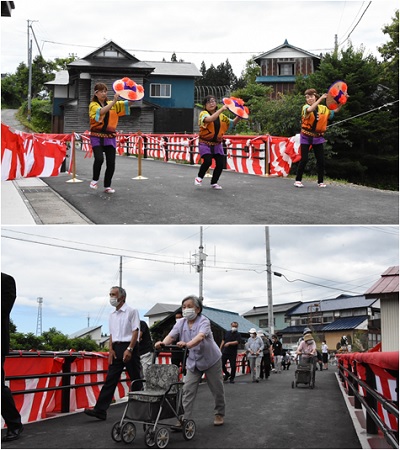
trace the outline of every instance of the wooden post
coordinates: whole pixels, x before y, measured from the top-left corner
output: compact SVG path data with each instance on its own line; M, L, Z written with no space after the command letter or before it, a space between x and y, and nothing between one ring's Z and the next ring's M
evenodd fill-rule
M75 145L75 132L72 132L70 144L71 146L71 155L70 155L72 163L72 178L69 180L67 180L67 183L80 182L82 182L82 180L77 179L76 176L76 164Z
M138 176L132 179L140 180L145 179L149 179L147 178L142 176L142 156L143 144L143 140L141 131L139 131L137 132L138 142Z

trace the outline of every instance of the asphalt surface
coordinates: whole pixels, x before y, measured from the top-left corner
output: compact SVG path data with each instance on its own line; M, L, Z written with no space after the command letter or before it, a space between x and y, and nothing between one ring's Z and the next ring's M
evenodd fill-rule
M380 190L348 184L331 183L324 189L318 188L316 182L304 180L305 188L299 189L293 186L294 178L265 177L224 171L219 182L224 188L218 191L210 188L210 178L205 178L201 187L193 186L199 167L185 164L168 163L148 159L142 161L142 178L138 179L138 160L134 157L120 156L116 157L116 169L112 184L116 191L113 195L105 194L101 188L105 167L103 166L98 191L89 189L92 173L93 158L86 158L84 152L77 151L75 178L65 173L58 176L39 179L29 179L29 183L21 180L2 182L2 223L25 223L10 215L13 206L5 208L8 200L15 203L8 191L20 196L37 224L264 224L387 224L394 225L399 223L399 197L398 192ZM16 119L14 110L2 110L2 121L15 129L26 131Z
M103 178L99 182L99 187L96 191L89 188L91 179L93 159L84 157L84 152L77 152L76 179L83 182L66 182L73 177L65 174L60 176L43 179L49 186L77 210L95 224L281 224L399 224L399 199L398 192L386 191L351 185L333 183L324 189L318 188L316 182L304 181L305 187L301 189L293 187L293 178L274 178L224 171L219 182L223 187L222 191L210 189L210 178L205 178L201 187L193 185L199 167L153 160L143 160L141 176L145 178L138 179L138 161L136 157L120 156L116 157L116 169L112 185L116 191L114 195L105 194L102 188Z
M339 449L362 448L340 389L334 369L316 373L316 385L313 390L304 384L292 389L294 377L293 365L289 371L284 371L280 374L271 374L270 378L259 383L252 383L249 375L237 377L235 384L225 383L226 410L225 425L218 427L213 426L213 399L207 386L203 383L199 387L193 418L196 424L196 434L190 442L186 441L181 432L171 432L168 448L184 449L191 448L235 449L256 448L284 448L309 449L332 448ZM125 403L113 405L109 408L107 420L103 421L88 417L82 412L76 413L34 423L27 424L20 439L9 443L2 443L2 447L7 449L28 448L106 448L110 449L139 448L147 448L144 442L144 432L141 424L136 424L137 437L129 446L123 442L117 443L112 440L111 431L113 424L122 418Z

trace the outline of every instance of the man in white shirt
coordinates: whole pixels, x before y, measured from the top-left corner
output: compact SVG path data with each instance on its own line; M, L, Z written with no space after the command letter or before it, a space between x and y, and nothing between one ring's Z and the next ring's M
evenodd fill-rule
M105 421L107 417L107 410L111 402L122 373L125 367L131 380L131 381L140 379L140 361L138 345L138 336L140 328L140 319L138 311L132 308L125 303L126 297L126 293L124 289L120 287L112 287L110 291L110 304L116 309L110 314L109 321L109 330L110 334L109 349L109 365L106 379L96 403L93 409L85 409L85 414ZM132 388L134 390L142 390L142 382L136 382Z

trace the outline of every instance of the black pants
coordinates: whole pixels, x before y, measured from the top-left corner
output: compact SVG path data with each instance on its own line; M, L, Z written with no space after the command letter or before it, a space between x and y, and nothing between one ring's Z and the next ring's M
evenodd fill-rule
M212 163L212 159L214 158L216 163L216 167L213 171L212 179L211 180L211 184L216 184L218 181L221 174L223 170L224 160L224 155L218 154L206 154L202 156L203 162L199 169L198 176L199 178L203 179L207 171L210 167Z
M94 162L93 167L93 180L98 181L100 177L100 173L104 160L103 152L105 154L106 160L106 168L104 180L104 188L110 187L113 175L115 170L116 151L115 146L109 145L107 146L97 146L93 147Z
M236 373L236 354L232 355L230 355L222 354L222 359L221 357L222 365L222 369L225 376L228 377L229 375L230 380L234 380ZM231 372L227 371L226 364L228 360L230 364L230 368Z
M22 424L20 414L16 407L11 391L5 383L5 375L3 367L4 363L4 360L2 356L2 369L1 400L1 414L7 426L11 430L15 430L20 428Z
M324 178L324 153L323 144L316 144L312 145L317 163L318 183L322 183ZM308 162L309 156L309 151L310 144L301 144L301 159L297 168L296 181L301 181L306 166Z
M109 366L105 382L102 388L94 408L98 411L105 412L110 405L116 388L124 368L127 370L131 381L141 378L140 371L141 367L140 362L140 358L137 344L132 352L132 356L129 362L123 363L123 354L129 345L129 342L126 343L117 343L113 344L113 348L116 354L116 358ZM137 382L132 386L132 390L141 390L143 386L143 382Z
M260 368L260 378L262 379L265 377L266 380L270 375L271 367L270 355L268 354L269 355L264 355L262 358Z

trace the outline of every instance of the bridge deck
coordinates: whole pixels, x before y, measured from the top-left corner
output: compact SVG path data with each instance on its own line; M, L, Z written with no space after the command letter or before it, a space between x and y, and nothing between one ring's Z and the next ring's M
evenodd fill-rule
M316 385L313 390L304 385L292 388L294 377L294 366L288 371L284 371L280 374L271 374L270 378L259 383L252 383L249 375L237 377L235 384L225 384L226 408L225 424L221 427L213 427L213 400L205 382L200 385L196 402L194 417L197 427L197 433L189 444L180 432L171 432L168 448L218 448L222 449L249 448L308 448L362 448L347 407L339 386L334 368L316 374ZM20 440L9 443L3 443L2 448L86 448L128 448L125 443L115 443L111 437L111 426L122 417L125 403L113 405L109 408L107 421L101 421L91 418L80 412L34 423L26 424ZM136 438L129 448L147 448L144 442L142 425L138 424Z

